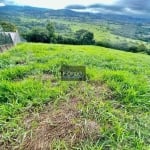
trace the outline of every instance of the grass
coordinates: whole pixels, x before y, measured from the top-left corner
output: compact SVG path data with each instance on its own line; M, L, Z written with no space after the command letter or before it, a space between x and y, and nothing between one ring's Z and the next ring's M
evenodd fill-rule
M70 133L67 134L61 138L56 137L56 133L62 132L64 126L62 126L55 132L49 131L50 133L55 135L53 141L49 141L51 149L82 149L87 150L91 149L96 150L104 149L125 150L131 149L136 150L146 150L150 149L150 138L149 134L150 130L150 113L149 109L150 105L150 60L149 62L150 56L142 54L135 54L94 46L76 46L68 45L40 44L27 43L23 44L20 44L8 51L0 54L0 138L0 149L7 149L20 148L26 142L28 137L32 138L36 132L36 130L41 123L35 116L51 120L58 117L57 112L62 112L70 115L70 110L74 110L80 113L79 116L72 118L71 123L66 122L74 126L70 128L71 132L72 138L76 136L72 145L70 142ZM60 80L60 73L59 71L62 64L73 65L85 65L87 70L87 82L64 82ZM78 136L78 132L74 132L73 128L80 132L81 129L88 136ZM89 128L89 123L91 125L99 126L99 130L92 132L93 126ZM32 118L32 122L27 123L26 117L29 116ZM54 119L54 123L63 124L63 118L60 122ZM49 113L45 110L50 107L54 108ZM64 107L61 108L61 104L66 105L68 102L73 102ZM42 116L44 110L48 117ZM26 124L30 124L30 128L27 128ZM80 128L76 128L76 124L82 127ZM75 109L71 107L75 105ZM88 128L91 132L87 132ZM72 100L76 101L77 105ZM66 110L67 107L71 109ZM53 114L57 113L54 117Z
M62 19L58 18L60 19L53 19L51 20L60 25L62 24L67 26L71 29L71 33L63 30L57 31L56 29L57 34L60 34L69 37L67 36L72 36L72 34L78 30L83 29L83 28L89 31L94 33L94 37L96 41L100 41L105 43L107 42L113 44L111 45L118 44L123 44L133 46L131 45L144 44L148 49L150 45L148 42L145 42L140 40L128 38L120 35L115 35L117 34L112 33L112 31L118 29L116 30L121 30L123 25L116 24L105 21L97 21L95 20L93 25L93 20L91 23L90 21L86 22L82 22L78 20L71 21L71 22L66 19ZM130 30L134 31L136 30L131 28ZM134 32L133 33L134 35Z
M134 45L136 46L138 44L144 44L148 49L150 46L150 44L147 42L142 41L125 37L120 35L118 35L112 32L113 31L117 29L118 31L122 32L122 29L125 30L125 28L123 24L119 23L113 23L108 21L100 20L101 21L97 20L88 21L84 22L76 18L76 19L70 21L70 19L66 17L65 18L51 17L50 21L54 22L62 28L58 29L60 28L56 28L56 34L62 35L66 37L72 37L76 31L84 28L85 29L94 33L94 37L96 41L99 41L103 43L109 43L112 45L120 44L121 45L129 45L130 47ZM24 30L30 30L30 27L31 29L33 23L37 26L41 27L45 26L46 23L47 25L47 19L42 19L38 20L34 18L30 18L20 17L20 21L22 22L19 22L18 27L22 33L27 32ZM127 26L128 26L132 32L132 33L129 34L135 33L136 27L133 30L133 28L129 23L128 25L124 25ZM63 28L63 26L65 26L68 28ZM42 21L42 25L41 23Z

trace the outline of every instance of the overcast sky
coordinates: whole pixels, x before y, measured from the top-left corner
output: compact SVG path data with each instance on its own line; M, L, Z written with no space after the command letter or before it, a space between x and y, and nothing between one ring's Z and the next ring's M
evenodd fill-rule
M63 8L68 5L76 4L87 5L93 4L96 3L106 4L107 5L115 3L118 0L0 0L2 6L2 3L6 3L6 4L10 3L14 3L22 5L29 5L39 7L54 8L56 9Z
M80 11L85 11L87 10L95 12L106 13L111 13L126 14L137 15L141 15L150 17L150 0L0 0L0 6L6 5L9 4L25 5L38 7L42 7L56 9L60 9L65 7L65 6L77 4L87 6L82 10ZM100 4L100 5L95 7L89 8L90 7L88 6L92 4Z

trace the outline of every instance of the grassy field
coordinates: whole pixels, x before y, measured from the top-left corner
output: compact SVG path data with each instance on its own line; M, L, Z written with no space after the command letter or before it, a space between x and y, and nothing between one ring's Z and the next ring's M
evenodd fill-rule
M85 29L93 33L94 33L94 37L95 41L98 41L104 43L108 42L109 44L114 45L124 45L125 48L128 44L131 48L133 45L136 46L139 44L142 44L149 49L150 47L150 46L149 42L146 42L139 40L119 35L117 35L111 31L116 30L117 30L121 32L123 27L123 30L127 29L126 33L130 33L134 38L134 35L136 31L136 29L132 28L130 28L130 25L126 25L124 28L123 26L112 23L105 21L86 22L82 22L78 20L69 21L66 19L52 19L50 20L56 23L54 24L58 24L61 26L65 25L66 26L71 29L71 32L67 30L69 29L63 30L65 29L59 30L56 27L56 33L60 35L62 35L68 37L72 36L74 35L72 34L81 29ZM44 21L46 25L47 20L44 20Z
M95 39L97 41L110 40L112 42L126 41L127 42L140 42L145 44L147 43L142 41L129 38L128 38L121 36L113 34L110 29L112 28L119 29L120 26L115 25L110 23L106 21L95 21L94 23L92 22L82 22L77 20L71 21L71 22L66 19L67 20L63 19L52 19L50 20L61 25L66 25L71 28L73 32L77 31L78 30L83 29L83 28L89 31L94 33ZM62 34L66 34L66 32L63 33L63 29L61 33ZM45 20L44 19L45 25L47 20ZM57 30L56 31L57 33Z
M0 54L0 142L0 149L28 149L33 149L76 150L150 150L150 109L150 56L142 54L135 54L94 46L75 46L67 45L39 44L25 43L17 46L6 52ZM62 64L69 65L82 65L86 66L87 81L60 81L60 69Z

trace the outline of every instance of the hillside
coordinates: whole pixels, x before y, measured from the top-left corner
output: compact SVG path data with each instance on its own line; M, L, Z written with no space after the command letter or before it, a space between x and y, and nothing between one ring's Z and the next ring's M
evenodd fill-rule
M42 148L45 149L49 148L54 149L79 149L90 150L88 149L99 150L113 149L117 150L124 149L149 150L150 146L150 109L149 111L150 103L150 56L141 54L134 54L106 48L93 46L56 45L54 44L41 44L25 43L17 46L6 52L0 54L0 115L0 149L38 149ZM68 65L77 66L82 65L86 66L86 71L87 81L60 81L60 71L61 65Z
M71 9L67 9L67 8L55 10L56 9L40 8L35 7L27 6L8 5L7 5L3 7L0 7L1 8L0 11L1 12L0 16L5 19L7 19L4 17L8 17L11 19L10 15L16 18L22 15L22 16L25 15L24 17L34 17L40 19L51 17L68 17L72 19L73 18L78 18L85 19L85 15L86 17L86 19L91 19L96 20L94 19L101 20L106 20L118 22L122 22L139 23L149 23L149 19L146 17L134 17L126 15L110 14L97 13L83 12L84 13L80 12L72 11ZM18 16L15 16L16 15Z
M80 12L76 12L69 9L64 9L56 10L44 8L39 8L27 6L12 6L7 5L0 8L0 22L7 21L14 24L17 28L19 32L22 37L26 38L26 36L32 29L37 28L44 29L49 21L54 22L55 31L57 36L62 36L66 38L74 38L74 33L78 30L83 29L83 28L93 33L95 40L97 44L96 45L128 51L136 51L145 53L150 54L150 47L149 40L150 42L149 33L150 30L149 25L149 19L145 17L146 18L141 18L138 16L132 16L113 14L94 13Z
M55 21L57 25L55 30L59 33L67 33L69 36L71 31L71 34L73 29L71 25L68 26L68 22L74 24L74 26L79 27L81 23L84 26L90 25L90 28L93 28L95 34L100 34L104 35L105 32L107 34L103 37L106 39L109 38L107 33L108 33L115 39L119 42L120 40L116 39L116 36L121 38L121 40L125 40L128 38L132 41L133 40L141 40L147 42L149 42L149 29L150 31L149 25L150 23L148 18L141 18L141 17L113 14L94 13L78 12L73 11L69 9L64 9L56 10L44 8L39 8L27 6L15 6L7 5L9 6L0 7L0 21L6 21L14 23L18 28L21 34L25 32L26 32L34 27L42 27L46 24L48 20L55 20ZM57 23L61 21L59 20L63 21L61 25ZM99 37L99 40L101 40L101 37Z

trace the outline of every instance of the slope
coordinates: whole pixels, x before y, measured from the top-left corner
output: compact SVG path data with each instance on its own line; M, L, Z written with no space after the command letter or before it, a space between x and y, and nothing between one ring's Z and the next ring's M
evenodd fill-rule
M6 52L0 54L0 115L0 149L45 149L49 148L54 149L121 149L148 149L150 144L150 121L149 117L150 95L150 56L139 54L135 54L93 46L81 46L63 45L26 43L21 44ZM71 81L66 82L60 80L60 68L62 64L71 65L82 65L86 66L87 81L83 82Z

